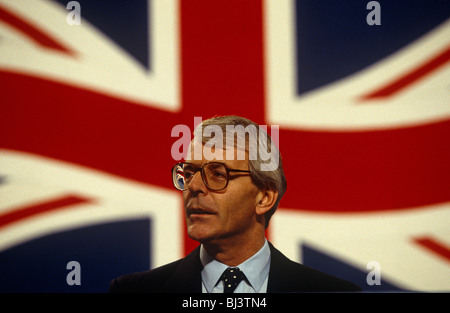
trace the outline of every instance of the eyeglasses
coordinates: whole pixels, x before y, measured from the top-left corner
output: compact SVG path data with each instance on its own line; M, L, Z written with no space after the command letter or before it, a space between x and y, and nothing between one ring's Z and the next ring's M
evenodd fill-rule
M210 190L215 191L223 190L227 187L229 180L229 172L241 172L250 173L250 171L233 169L228 168L225 164L218 162L209 162L200 167L194 165L190 163L182 162L174 165L172 169L172 178L174 187L181 191L187 190L190 183L197 172L200 171L203 182Z

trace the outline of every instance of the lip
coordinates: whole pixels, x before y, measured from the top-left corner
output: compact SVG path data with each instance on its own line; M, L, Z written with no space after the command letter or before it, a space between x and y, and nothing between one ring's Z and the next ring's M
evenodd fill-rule
M189 216L203 216L216 214L210 210L201 208L192 207L188 207L187 210L188 217Z

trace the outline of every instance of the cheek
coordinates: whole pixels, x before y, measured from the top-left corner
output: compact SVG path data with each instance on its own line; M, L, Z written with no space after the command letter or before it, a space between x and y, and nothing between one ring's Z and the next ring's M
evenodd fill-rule
M229 189L230 193L228 197L226 202L222 202L225 204L221 209L221 220L225 222L229 227L233 227L233 225L240 225L245 224L252 220L252 216L254 215L255 211L254 199L252 191L241 188L236 188L236 190Z

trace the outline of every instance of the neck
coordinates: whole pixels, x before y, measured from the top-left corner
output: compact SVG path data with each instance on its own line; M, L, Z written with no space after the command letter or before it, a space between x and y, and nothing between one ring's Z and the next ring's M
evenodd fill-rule
M264 230L262 233L256 236L252 236L245 238L228 238L220 240L214 240L202 243L206 251L218 261L232 267L238 266L240 264L251 257L260 250L263 246L265 242Z

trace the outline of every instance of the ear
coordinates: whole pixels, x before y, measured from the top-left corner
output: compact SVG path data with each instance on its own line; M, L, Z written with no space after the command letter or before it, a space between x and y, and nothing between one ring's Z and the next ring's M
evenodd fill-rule
M258 194L256 206L256 214L259 215L263 215L272 208L276 201L278 197L278 191L270 190L261 190Z

